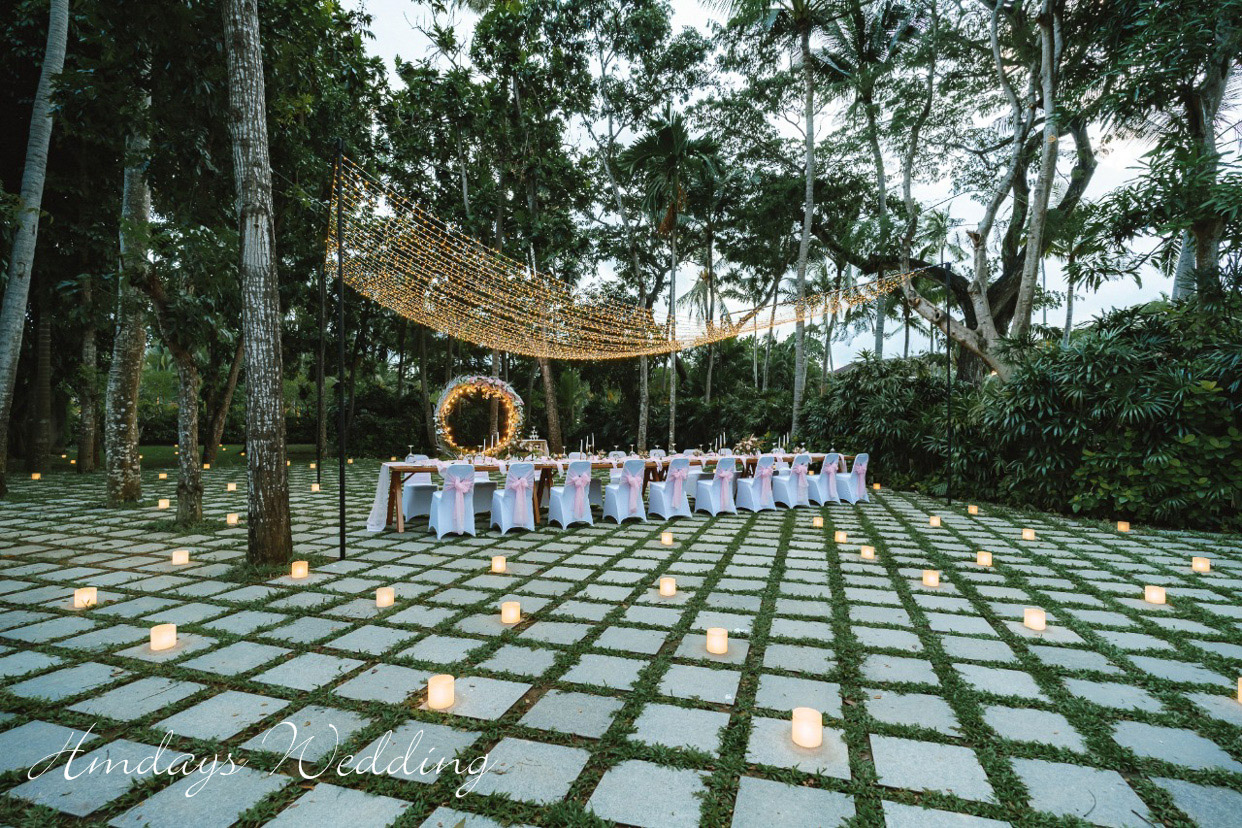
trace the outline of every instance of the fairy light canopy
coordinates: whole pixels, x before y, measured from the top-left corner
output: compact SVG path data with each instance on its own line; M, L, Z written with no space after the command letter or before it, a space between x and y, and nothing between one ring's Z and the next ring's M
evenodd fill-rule
M725 320L704 321L673 313L660 321L644 306L611 299L594 290L575 290L551 274L538 272L448 225L375 178L344 157L335 172L327 254L330 261L341 244L344 280L361 294L415 322L481 346L529 356L575 360L600 360L664 354L761 331L873 301L877 296L897 289L909 274L896 273L866 284L746 311Z

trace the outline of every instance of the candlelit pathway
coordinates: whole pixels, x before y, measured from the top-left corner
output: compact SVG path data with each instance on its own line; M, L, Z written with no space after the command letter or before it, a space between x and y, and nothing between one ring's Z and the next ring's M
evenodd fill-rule
M241 470L207 471L206 526L178 533L154 499L175 496L175 483L148 478L146 503L133 510L98 507L100 481L59 474L18 484L0 514L0 823L91 821L120 826L330 825L589 824L591 819L655 826L781 825L998 826L1063 816L1110 827L1167 823L1232 826L1242 805L1242 706L1235 697L1242 666L1242 538L1114 527L983 505L978 517L913 494L882 491L872 504L655 523L435 541L421 532L350 535L350 558L335 561L335 491L309 495L310 471L293 468L297 550L312 566L308 580L252 573L242 564L245 527L224 527L224 514L244 511L244 494L224 491ZM66 779L63 754L31 781L27 770L88 730L73 772L98 755L130 765ZM800 748L790 739L790 710L801 705L823 711L823 747ZM424 709L426 680L442 671L456 675L456 703L448 714ZM166 769L181 751L221 762L215 777L170 775ZM351 515L366 514L375 465L351 466ZM148 629L156 623L177 623L179 643L170 651L151 652ZM728 629L729 653L711 656L703 644L708 626ZM80 585L99 588L99 607L74 612L71 592ZM499 603L520 600L522 623L501 625ZM1022 625L1028 606L1046 610L1046 631ZM1167 588L1166 605L1142 600L1148 584ZM375 589L394 586L394 606L376 608ZM171 729L158 774L146 763ZM1191 572L1192 554L1212 558L1210 573ZM659 577L676 577L677 595L659 596ZM173 549L190 549L190 565L170 564ZM506 574L489 572L492 555L507 556ZM462 773L433 764L457 753ZM939 586L923 586L923 570L939 571ZM979 549L993 552L993 567L976 564ZM876 547L874 560L860 558L860 543ZM659 544L663 528L674 531L674 546Z

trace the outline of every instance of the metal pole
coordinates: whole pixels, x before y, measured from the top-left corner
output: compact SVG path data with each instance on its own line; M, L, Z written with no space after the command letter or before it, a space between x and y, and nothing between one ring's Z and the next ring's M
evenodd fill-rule
M338 369L337 399L338 405L338 440L339 532L339 559L345 559L346 533L346 418L344 392L345 384L345 345L344 336L345 314L345 285L343 275L343 191L343 141L338 137L335 181L336 201L337 278L338 284L337 319Z
M323 421L326 359L325 333L326 321L326 263L319 268L319 293L318 344L317 355L319 362L317 367L318 375L316 386L317 397L315 442L316 450L316 482L322 485L322 469L323 465L321 435L325 434Z
M947 438L946 493L947 505L952 505L952 482L953 478L952 461L953 439L952 405L951 362L951 351L949 331L950 309L950 272L947 263L942 262L946 292L944 329L946 350L946 406Z

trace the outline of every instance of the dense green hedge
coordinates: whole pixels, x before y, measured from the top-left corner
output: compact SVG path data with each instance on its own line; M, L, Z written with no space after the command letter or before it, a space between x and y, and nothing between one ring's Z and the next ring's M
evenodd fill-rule
M1242 529L1242 316L1237 306L1207 309L1195 303L1156 304L1114 312L1076 335L1067 349L1050 342L1025 354L1008 384L988 379L980 389L962 383L954 384L954 490L965 496L1110 519L1119 518L1177 526L1219 529ZM891 483L943 494L946 450L943 364L924 359L883 361L864 359L851 371L835 378L827 394L810 401L806 414L810 440L871 451L876 474Z

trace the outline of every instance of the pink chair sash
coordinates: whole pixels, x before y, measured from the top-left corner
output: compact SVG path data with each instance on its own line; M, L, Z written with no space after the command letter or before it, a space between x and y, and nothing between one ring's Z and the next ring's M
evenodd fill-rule
M731 482L734 476L734 472L727 470L717 470L715 476L719 484L719 509L725 509L727 505L727 496L730 492Z
M852 472L854 479L855 499L861 500L864 495L866 487L865 479L867 467L866 463L859 464L855 463Z
M511 519L514 524L519 524L525 521L527 510L526 504L530 501L529 492L532 486L532 479L528 477L509 477L506 482L506 489L512 493Z
M684 468L669 469L668 480L672 482L672 499L671 508L676 508L681 501L683 494L684 481L688 478L688 469Z
M445 480L445 489L455 493L454 512L454 525L457 532L462 531L464 519L464 495L475 487L473 478L461 478L453 477Z
M839 500L837 486L835 478L836 476L836 470L835 466L825 467L823 472L827 480L827 494L829 500Z
M621 476L623 480L629 488L629 514L633 515L637 513L639 500L641 494L643 481L643 475L623 472Z
M773 466L757 467L755 474L760 480L760 505L764 504L773 505L772 480L774 470Z
M568 484L575 487L574 502L574 509L575 517L580 519L585 517L585 493L591 481L591 475L588 471L577 475L569 475L567 479Z
M799 464L791 467L791 474L797 478L797 490L798 492L797 499L802 500L806 498L807 494L807 472L808 468L807 464Z

